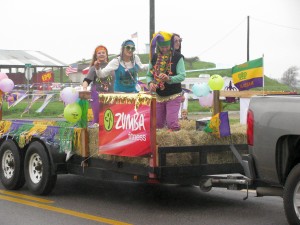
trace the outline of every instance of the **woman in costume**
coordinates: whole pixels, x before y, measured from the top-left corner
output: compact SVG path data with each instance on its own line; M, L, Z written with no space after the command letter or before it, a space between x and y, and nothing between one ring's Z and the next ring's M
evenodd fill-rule
M174 50L180 53L181 53L181 45L182 39L179 34L174 33L173 35L174 43Z
M98 78L103 78L107 76L112 72L115 74L114 91L117 92L135 93L139 91L138 78L138 70L147 70L148 66L141 63L140 58L134 54L135 48L135 43L131 40L125 40L121 46L121 52L119 56L111 60L105 68L100 68L96 71Z
M108 52L106 47L102 45L100 45L95 48L90 66L89 71L86 77L87 78L84 78L82 86L83 86L83 90L86 91L88 86L92 81L91 94L91 105L93 113L93 123L99 123L99 112L100 108L99 101L99 96L98 96L100 92L114 92L113 85L114 81L114 77L113 73L110 73L107 77L100 79L98 78L96 74L96 70L100 68L104 68L108 63Z
M147 82L151 92L156 92L157 97L156 112L157 129L161 129L166 125L169 130L174 131L181 130L178 121L178 114L182 98L181 95L182 92L181 83L186 77L184 61L182 55L174 49L174 36L170 33L161 31L154 34L151 43L149 69L147 75Z

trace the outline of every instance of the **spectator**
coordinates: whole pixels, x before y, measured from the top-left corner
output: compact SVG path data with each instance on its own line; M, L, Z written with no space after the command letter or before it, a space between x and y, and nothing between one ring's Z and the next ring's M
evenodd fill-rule
M174 131L181 130L178 121L178 114L182 98L181 94L182 92L181 83L185 78L186 75L183 57L180 53L174 50L174 40L171 33L161 31L155 34L151 42L149 69L147 75L147 81L150 91L156 92L157 97L156 114L157 128L161 129L166 125L169 130Z
M182 112L183 110L187 110L188 108L188 93L184 91L182 91L182 95L181 93L182 97L179 111L178 116L181 120L182 117Z
M188 110L185 110L185 109L181 111L181 120L188 120Z

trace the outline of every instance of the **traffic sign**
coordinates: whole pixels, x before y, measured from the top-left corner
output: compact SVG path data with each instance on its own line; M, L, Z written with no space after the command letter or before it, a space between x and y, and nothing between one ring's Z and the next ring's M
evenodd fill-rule
M25 67L29 68L33 65L30 64L25 64Z

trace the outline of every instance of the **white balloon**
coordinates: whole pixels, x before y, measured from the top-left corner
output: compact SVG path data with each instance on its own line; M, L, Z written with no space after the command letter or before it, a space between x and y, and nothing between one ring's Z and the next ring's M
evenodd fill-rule
M64 88L61 92L60 95L60 96L62 100L63 101L65 101L63 102L67 104L71 104L75 102L76 102L76 101L79 97L79 93L75 88L69 87Z
M0 88L2 92L8 92L12 91L14 87L14 83L11 79L7 78L3 78L5 79L0 80Z

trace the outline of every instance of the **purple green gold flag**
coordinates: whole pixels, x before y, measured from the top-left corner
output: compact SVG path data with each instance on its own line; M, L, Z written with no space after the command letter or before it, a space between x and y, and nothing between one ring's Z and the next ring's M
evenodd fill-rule
M263 87L263 58L257 58L259 59L252 60L239 65L237 65L232 68L232 79L235 86L241 91L246 90L257 87Z

